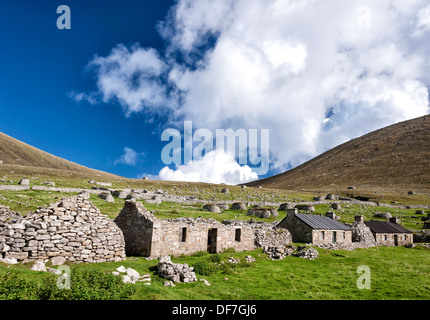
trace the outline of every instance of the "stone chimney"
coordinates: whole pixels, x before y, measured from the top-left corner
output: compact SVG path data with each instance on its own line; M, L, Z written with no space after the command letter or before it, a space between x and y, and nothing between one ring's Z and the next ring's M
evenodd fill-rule
M400 223L400 219L397 217L391 217L390 219L389 217L389 221L396 224Z
M333 212L330 211L326 213L325 216L327 217L335 220L336 218L336 214Z
M297 208L293 208L291 209L287 209L286 212L287 210L287 215L294 215L298 213L298 209Z
M357 222L364 222L364 216L362 215L356 215L354 219L356 223Z

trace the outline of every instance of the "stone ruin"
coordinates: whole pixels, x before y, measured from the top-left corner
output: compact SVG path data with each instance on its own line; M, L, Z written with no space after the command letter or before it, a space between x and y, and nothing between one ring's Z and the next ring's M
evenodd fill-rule
M282 246L265 246L262 252L267 254L269 259L274 260L279 260L283 259L288 256L293 256L302 258L312 260L319 258L319 253L315 248L311 247L307 248L306 246L301 246L297 247L293 245Z
M195 218L158 219L144 207L141 202L133 200L127 200L121 212L114 220L123 232L127 254L155 258L165 255L178 256L182 254L187 255L200 251L207 251L211 253L221 252L229 248L233 248L237 251L245 251L254 249L254 233L252 228L245 226L232 226L223 224L215 219Z
M123 232L127 254L154 258L165 255L178 256L182 254L188 255L201 251L207 251L211 253L222 252L227 249L233 249L237 251L245 251L252 250L267 244L285 244L291 242L291 235L288 230L275 229L273 224L268 224L252 221L247 222L227 220L220 222L214 219L196 218L156 219L153 214L146 210L142 203L134 200L127 200L122 211L114 220Z
M364 222L364 217L362 216L356 216L353 225L351 226L352 232L352 239L353 243L359 243L363 245L374 246L376 245L375 238L372 233L369 227L366 226Z
M125 259L124 239L121 231L117 225L113 222L88 200L86 193L66 198L45 208L41 208L24 216L8 211L5 206L0 208L0 258L4 259L29 261L36 260L42 260L57 257L63 257L65 261L78 262L88 262L92 263L118 261Z
M161 256L157 265L157 268L159 276L172 281L176 283L183 282L185 283L198 281L193 268L186 264L173 263L170 256Z

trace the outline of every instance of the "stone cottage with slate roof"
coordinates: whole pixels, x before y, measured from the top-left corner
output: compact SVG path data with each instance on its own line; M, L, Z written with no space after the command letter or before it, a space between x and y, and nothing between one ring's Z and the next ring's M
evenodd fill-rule
M308 214L301 214L297 213L297 209L289 209L287 212L287 217L282 220L277 226L279 228L284 228L290 231L293 242L309 243L316 245L335 243L339 244L348 245L352 244L352 232L351 228L334 219L327 217Z
M371 231L375 238L377 245L392 246L400 246L413 243L413 233L409 230L398 224L398 218L390 218L390 221L373 221L375 220L367 221L363 222Z

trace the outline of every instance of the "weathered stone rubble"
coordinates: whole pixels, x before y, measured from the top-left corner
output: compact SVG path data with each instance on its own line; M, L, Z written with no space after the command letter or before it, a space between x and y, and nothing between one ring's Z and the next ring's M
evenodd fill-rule
M112 272L112 274L119 276L120 274L124 283L129 283L134 284L137 282L144 282L145 285L150 285L151 279L151 278L150 274L147 274L141 275L135 270L131 268L126 268L123 266L121 266L115 269L117 270Z
M88 201L85 194L81 194L64 199L46 208L41 208L22 217L18 217L12 213L8 213L15 218L5 219L4 206L1 213L2 219L7 221L0 223L0 258L6 258L20 260L42 260L57 257L61 257L72 262L102 262L119 261L125 258L125 245L122 233L118 226L105 215L101 214L98 208Z
M313 260L319 258L319 254L317 250L315 248L311 247L310 248L306 250L306 247L302 246L300 246L299 248L298 246L298 251L297 253L293 253L293 256L295 256L306 259L311 260Z
M319 258L319 253L315 248L311 247L307 249L306 246L302 246L296 247L293 245L286 246L268 246L263 248L263 252L267 254L270 259L275 260L279 260L283 259L288 256L294 256L307 259L312 260Z
M297 249L295 246L291 245L292 246L267 246L263 247L263 253L266 253L270 259L275 260L279 260L283 259L288 256L289 256Z
M186 283L191 282L197 281L197 278L194 271L193 272L194 268L189 266L188 264L181 264L173 263L170 256L161 256L157 265L158 273L162 277L177 283L182 282Z

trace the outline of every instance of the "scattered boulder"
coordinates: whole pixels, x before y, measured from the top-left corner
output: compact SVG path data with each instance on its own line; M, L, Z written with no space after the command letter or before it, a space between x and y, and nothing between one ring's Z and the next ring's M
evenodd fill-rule
M420 215L424 215L425 213L425 211L423 210L416 210L415 214Z
M150 279L150 274L141 275L135 270L131 268L126 268L123 266L121 266L111 273L117 276L121 275L122 281L125 283L135 284L136 282L140 281L147 282L144 284L150 285L151 277Z
M230 208L232 210L247 210L247 207L245 203L243 202L236 202L232 204Z
M7 264L17 264L18 262L19 261L15 258L13 257L9 257L1 258L0 256L0 261Z
M116 269L116 270L121 273L124 273L128 270L123 266L121 266Z
M135 282L139 280L140 276L140 274L135 270L131 268L127 268L126 271L127 276L129 276L132 281Z
M38 260L37 262L36 260L31 269L33 271L41 271L45 272L47 271L45 265L44 261Z
M221 191L221 193L228 194L230 193L229 189L227 188L223 188Z
M201 278L200 281L202 281L205 285L210 286L211 284L205 279Z
M203 207L203 209L208 211L217 213L221 213L221 210L218 205L214 204L205 204Z
M66 262L66 259L64 257L60 256L56 256L51 258L51 263L53 266L57 266L62 265Z

